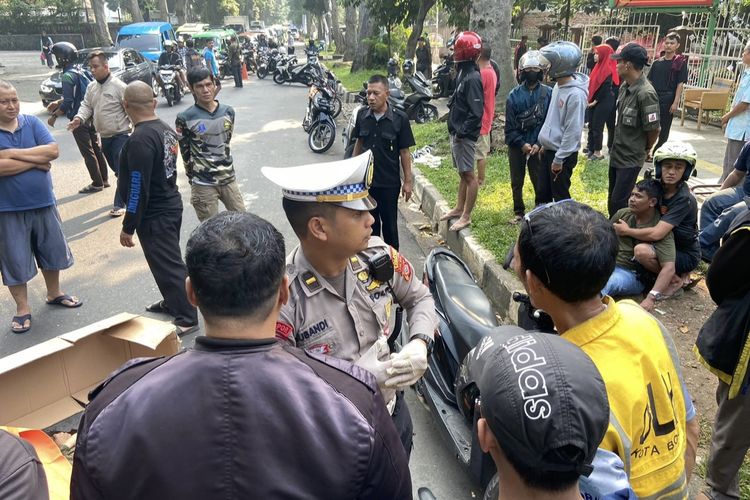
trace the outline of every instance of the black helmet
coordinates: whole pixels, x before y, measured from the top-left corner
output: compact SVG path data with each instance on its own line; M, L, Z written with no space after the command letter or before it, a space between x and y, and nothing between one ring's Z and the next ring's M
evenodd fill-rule
M78 51L74 45L68 42L57 42L51 46L51 51L57 60L60 67L78 60Z
M388 60L387 65L387 69L388 75L396 75L398 70L398 63L396 59L392 57Z
M414 70L414 64L411 60L407 60L403 63L402 68L402 70L404 74L412 74Z

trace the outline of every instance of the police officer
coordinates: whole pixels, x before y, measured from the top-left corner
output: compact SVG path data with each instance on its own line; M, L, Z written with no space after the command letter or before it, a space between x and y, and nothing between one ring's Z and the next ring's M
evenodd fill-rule
M368 151L361 155L344 161L287 168L263 168L262 173L273 182L282 187L284 212L301 243L287 256L287 271L290 287L289 301L282 309L276 329L276 336L308 351L322 353L354 362L374 373L408 455L412 449L412 421L401 390L417 381L425 371L437 321L433 300L428 289L416 277L411 263L379 238L371 236L372 217L369 211L377 206L368 191L372 178L372 153ZM386 342L391 332L391 321L397 308L394 302L406 310L409 327L409 340L398 353L389 355Z
M198 500L222 498L263 499L300 498L325 500L380 499L411 500L412 494L407 458L373 377L364 370L338 359L306 353L275 339L274 326L289 293L285 272L285 249L283 237L270 223L250 213L224 212L201 224L192 234L186 248L188 275L185 285L190 301L199 307L204 318L206 335L196 338L195 346L169 357L139 359L129 362L96 389L80 423L70 487L72 500L160 500L165 499Z

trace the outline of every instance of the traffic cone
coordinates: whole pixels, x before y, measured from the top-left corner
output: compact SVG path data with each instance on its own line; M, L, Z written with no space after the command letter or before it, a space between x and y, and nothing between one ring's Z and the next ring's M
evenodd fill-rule
M249 78L249 77L245 63L243 61L242 65L241 74L242 80L248 80Z

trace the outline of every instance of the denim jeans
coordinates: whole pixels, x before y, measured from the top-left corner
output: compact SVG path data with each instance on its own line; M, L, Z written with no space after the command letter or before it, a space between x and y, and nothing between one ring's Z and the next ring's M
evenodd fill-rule
M748 206L743 200L746 194L742 187L735 187L722 190L710 196L702 206L700 213L700 228L699 239L703 258L710 260L718 249L722 237L738 214Z
M129 138L129 134L119 134L111 137L101 139L103 152L109 165L116 177L119 175L120 155L122 149L125 143ZM119 189L116 188L114 198L114 208L124 208L125 204L121 198L119 193Z
M644 286L638 279L635 271L617 265L614 270L607 283L602 290L601 294L615 297L622 296L630 296L642 293Z

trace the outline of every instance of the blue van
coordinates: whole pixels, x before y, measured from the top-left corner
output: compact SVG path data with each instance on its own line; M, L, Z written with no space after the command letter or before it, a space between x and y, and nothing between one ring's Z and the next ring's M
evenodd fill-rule
M156 62L164 49L163 45L164 41L169 40L176 41L176 37L172 25L166 22L141 22L124 26L119 30L115 46L135 49L146 58L152 61Z

